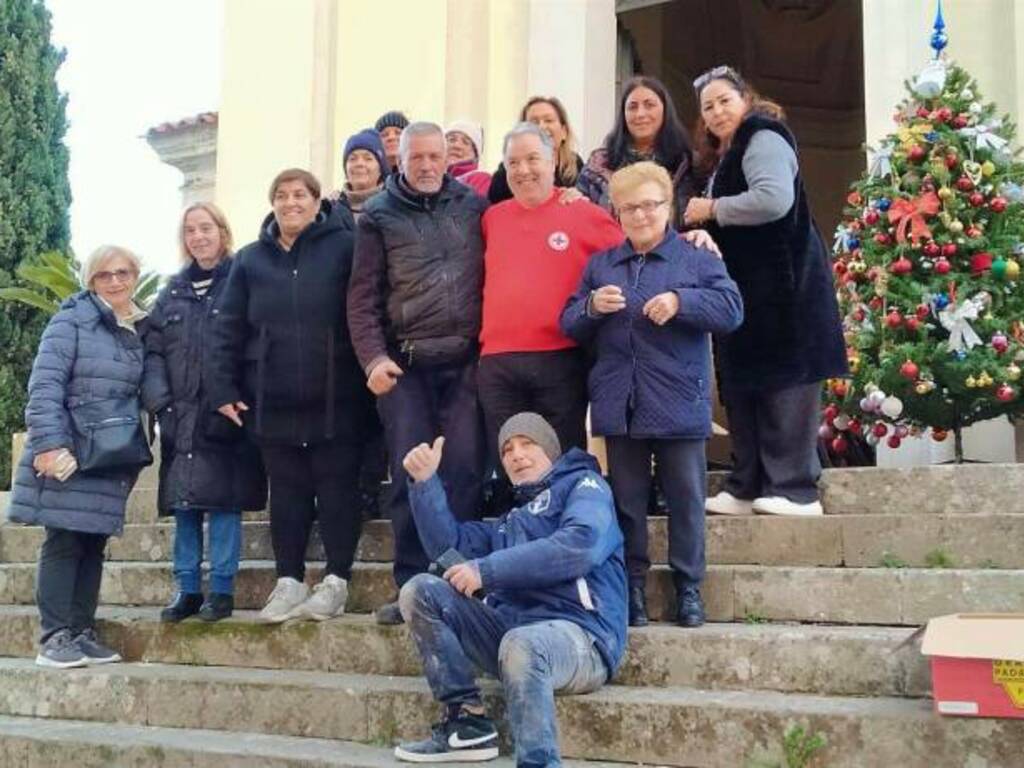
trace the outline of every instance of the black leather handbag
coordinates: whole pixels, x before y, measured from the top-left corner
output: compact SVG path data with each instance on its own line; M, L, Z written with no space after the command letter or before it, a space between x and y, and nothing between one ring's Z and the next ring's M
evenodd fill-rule
M80 472L96 472L139 469L152 463L153 459L142 423L138 399L133 397L99 399L70 408L73 431L74 451Z

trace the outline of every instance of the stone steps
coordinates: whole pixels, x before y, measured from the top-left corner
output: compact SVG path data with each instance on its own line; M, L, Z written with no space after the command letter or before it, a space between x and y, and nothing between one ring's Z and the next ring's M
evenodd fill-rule
M165 728L142 725L106 724L86 721L0 716L0 765L10 768L74 765L78 768L251 768L386 768L396 765L391 748L345 741L193 729ZM500 758L489 765L511 768L515 762L508 758Z
M872 765L920 765L925 754L931 767L962 766L968 754L972 765L1013 766L1024 751L1024 731L1019 722L939 718L932 713L930 701L918 699L841 697L756 691L707 691L681 687L658 688L607 686L592 694L561 698L558 703L563 753L572 758L734 768L757 756L779 755L784 731L793 723L825 735L829 743L820 760L831 768L863 767L868 754ZM153 664L126 664L64 672L40 669L27 659L0 659L0 715L51 718L174 728L191 728L319 739L339 739L389 745L400 739L422 736L438 710L423 679L312 672ZM485 685L490 710L499 717L503 707L493 685Z
M1024 602L1024 570L998 570L849 568L722 565L711 565L703 590L710 621L786 621L851 624L920 625L933 616L966 611L1000 612L1018 610ZM100 602L109 605L163 605L175 592L169 563L107 563L105 567ZM349 590L348 611L366 612L393 598L395 593L389 564L356 564ZM243 561L236 583L236 606L242 609L260 609L277 579L272 561ZM0 604L31 604L34 600L35 564L0 564ZM654 566L648 578L649 613L654 620L672 619L674 594L670 572L666 566ZM320 577L320 567L312 563L307 578L311 583Z
M1004 546L1007 541L1024 541L1024 515L1007 514L961 515L833 515L807 519L760 516L707 518L707 561L717 564L878 567L883 566L925 567L940 564L964 568L1024 568L1024 549ZM110 539L107 560L154 562L169 560L173 552L174 522L127 525L122 536ZM0 562L35 562L44 533L42 528L9 525L0 527ZM392 559L393 541L390 522L376 519L365 524L356 559L369 562L388 562ZM269 521L244 522L243 557L249 559L273 559ZM667 562L667 518L653 517L648 520L651 560L655 563ZM325 559L318 535L314 532L308 554L311 560Z
M615 681L619 685L660 687L683 686L721 690L753 689L838 695L927 696L929 689L928 667L914 644L900 645L912 634L909 628L850 626L714 624L690 631L666 624L631 630L628 652ZM377 626L369 616L355 614L324 623L292 622L274 626L257 623L255 612L239 612L231 619L210 626L194 619L178 624L160 624L157 609L101 609L100 634L130 662L307 670L372 675L419 676L422 668L406 628ZM39 623L34 607L0 607L0 656L35 657Z

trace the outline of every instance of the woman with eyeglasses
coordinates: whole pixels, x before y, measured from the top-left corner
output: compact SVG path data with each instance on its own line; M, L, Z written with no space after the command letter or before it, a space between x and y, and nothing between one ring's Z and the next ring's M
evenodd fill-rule
M538 126L550 137L555 148L555 186L559 188L574 188L584 163L576 149L576 139L570 124L567 111L561 101L555 97L534 96L527 100L520 113L519 122L529 122ZM488 194L489 201L494 204L513 198L513 194L509 185L506 168L502 162L493 175Z
M743 309L739 291L716 254L681 239L670 227L673 185L666 168L644 160L617 171L610 179L609 193L627 239L622 245L593 255L578 287L561 314L562 331L590 348L596 360L588 378L593 434L606 437L609 476L624 537L629 586L629 621L633 627L647 624L645 584L649 567L647 521L652 459L656 459L669 511L669 560L677 592L676 619L681 626L696 627L704 623L704 609L699 589L705 575L704 508L706 475L705 442L711 433L711 377L708 332L728 333L742 322Z
M689 138L679 118L673 101L664 84L652 77L638 76L625 83L614 126L601 147L592 152L575 185L588 199L610 211L609 182L613 173L619 169L640 161L651 161L665 168L672 178L687 176L692 159Z
M810 211L798 164L797 144L777 105L760 97L733 68L718 66L693 81L701 114L694 133L699 161L697 173L709 177L704 197L690 198L684 217L686 225L707 227L721 249L729 271L743 295L745 320L738 330L717 340L720 390L727 410L735 464L723 491L707 501L707 512L722 514L822 515L817 486L821 468L816 449L822 379L849 375L828 253Z
M15 474L9 517L10 521L45 527L36 580L36 599L40 616L40 647L35 662L41 666L60 669L121 661L120 655L99 640L94 627L108 537L122 533L127 499L143 463L114 462L102 469L90 466L89 459L125 436L136 435L150 461L139 421L141 409L138 393L144 369L143 331L146 314L132 301L140 272L139 258L127 249L108 245L96 249L82 264L82 290L66 300L44 329L28 385L28 402L25 413L29 437Z

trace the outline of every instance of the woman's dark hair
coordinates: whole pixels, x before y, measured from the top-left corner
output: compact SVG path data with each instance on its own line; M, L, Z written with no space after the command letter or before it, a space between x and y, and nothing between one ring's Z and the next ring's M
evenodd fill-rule
M720 66L706 72L694 81L695 94L697 99L698 115L693 132L694 148L696 156L695 171L700 177L709 177L718 163L721 141L710 132L702 116L700 98L706 87L716 80L726 81L748 105L748 114L755 113L780 121L785 119L784 111L780 105L761 96L735 69L725 66Z
M663 106L663 123L655 139L654 150L655 161L667 169L670 174L675 174L682 162L689 163L691 156L691 147L686 131L680 120L674 103L664 84L656 78L645 76L637 76L628 80L624 86L615 119L614 127L605 139L604 148L607 154L609 168L614 171L624 165L629 151L632 147L632 140L625 121L625 107L628 99L632 92L641 87L649 89L657 95Z

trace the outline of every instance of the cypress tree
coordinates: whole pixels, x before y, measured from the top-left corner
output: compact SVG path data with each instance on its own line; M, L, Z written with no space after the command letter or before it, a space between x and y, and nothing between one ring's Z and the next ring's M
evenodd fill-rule
M66 129L66 98L58 90L55 77L65 55L50 43L51 17L41 0L0 0L0 288L15 284L14 271L21 262L45 251L68 249L70 189L67 176L68 151L63 142ZM42 328L47 320L40 311L12 302L0 303L0 487L6 487L10 477L11 434L23 429L27 381Z

